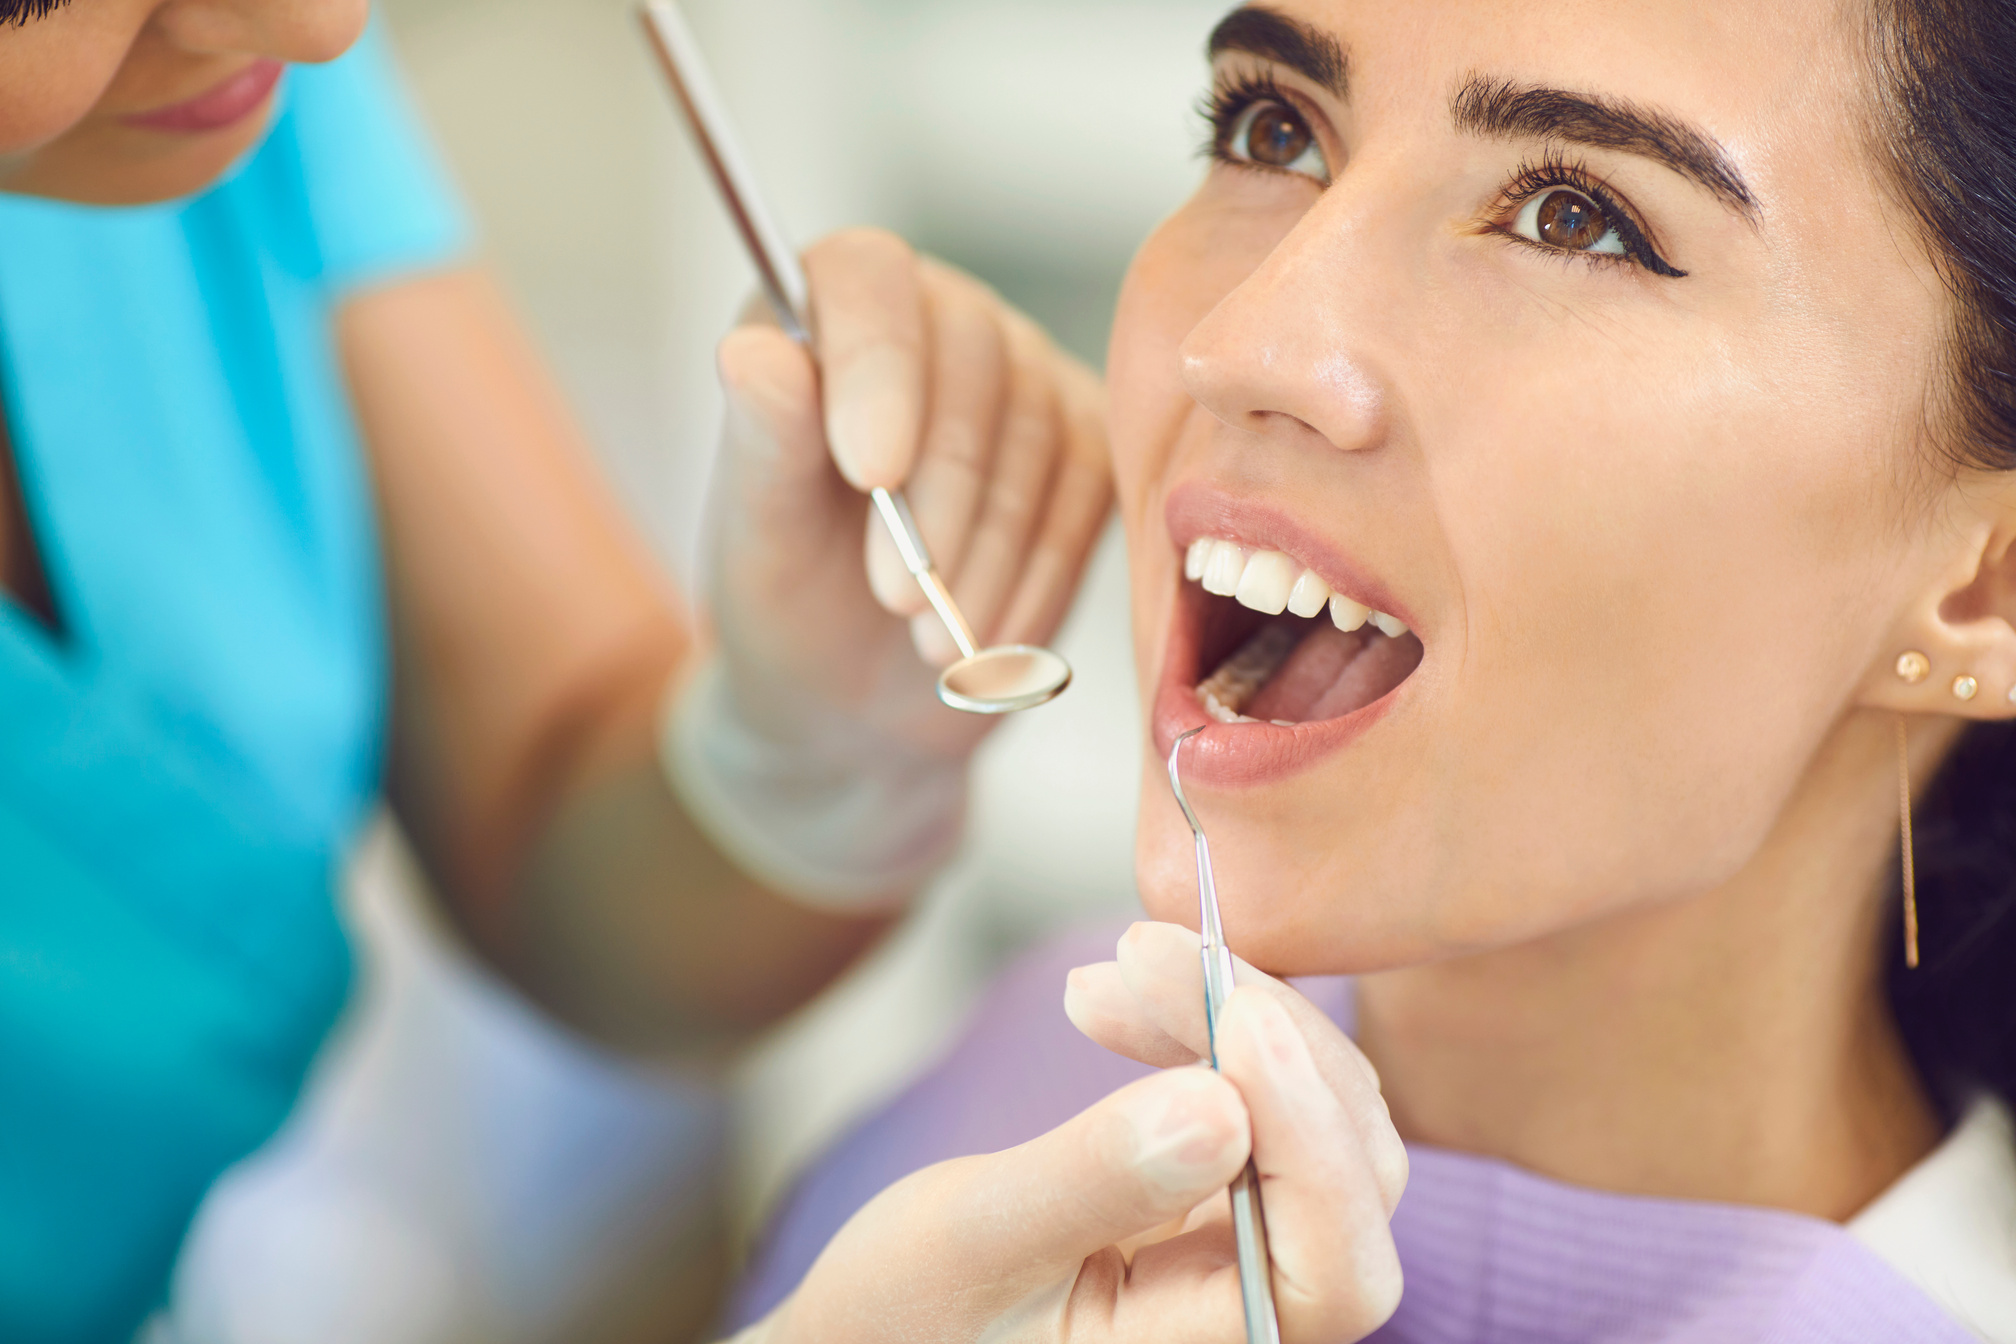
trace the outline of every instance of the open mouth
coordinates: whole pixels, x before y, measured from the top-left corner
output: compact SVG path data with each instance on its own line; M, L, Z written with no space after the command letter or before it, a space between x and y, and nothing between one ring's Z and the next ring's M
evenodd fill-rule
M1206 536L1195 539L1186 551L1183 620L1190 626L1189 668L1171 667L1171 674L1185 675L1206 717L1221 723L1269 725L1286 729L1346 718L1384 699L1412 674L1425 655L1422 643L1403 621L1367 606L1286 552L1250 548L1230 539Z

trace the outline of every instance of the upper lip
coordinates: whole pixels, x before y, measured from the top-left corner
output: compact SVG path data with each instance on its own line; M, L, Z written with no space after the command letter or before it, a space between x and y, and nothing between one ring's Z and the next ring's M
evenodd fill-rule
M123 118L129 124L146 127L185 128L200 129L213 122L218 125L231 124L264 99L285 69L284 62L261 57L249 62L194 95L171 104L131 114ZM239 98L241 84L250 86L243 91L257 97ZM211 104L219 104L211 115Z
M1285 553L1326 581L1334 591L1345 593L1364 605L1398 618L1418 633L1421 625L1385 584L1367 571L1362 564L1329 539L1307 527L1286 510L1264 502L1235 495L1206 482L1192 480L1173 488L1165 504L1165 523L1179 555L1201 536L1230 541L1254 550L1271 550Z

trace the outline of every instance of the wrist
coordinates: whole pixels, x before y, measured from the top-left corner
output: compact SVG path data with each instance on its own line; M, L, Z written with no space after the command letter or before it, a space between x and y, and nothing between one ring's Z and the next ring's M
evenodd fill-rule
M967 789L965 762L904 752L864 726L841 720L796 724L788 737L755 725L741 708L722 661L715 655L667 698L660 731L660 757L674 793L717 848L753 879L802 905L833 912L865 914L896 910L952 856L963 833Z

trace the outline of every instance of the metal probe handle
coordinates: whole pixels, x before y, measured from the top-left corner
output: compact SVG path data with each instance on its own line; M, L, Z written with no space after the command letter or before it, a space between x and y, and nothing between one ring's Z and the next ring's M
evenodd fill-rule
M1251 1158L1229 1189L1247 1344L1279 1344L1280 1334L1272 1284L1271 1261L1257 1166ZM1178 764L1183 745L1203 729L1198 727L1178 736L1168 759L1168 772L1172 789L1193 835L1199 887L1201 948L1210 1060L1213 1071L1221 1071L1217 1046L1218 1019L1234 986L1234 963L1223 932L1208 841L1182 787Z
M871 493L872 500L897 547L906 568L917 581L957 644L962 658L972 658L978 651L977 639L937 571L902 492L877 487Z
M765 204L698 41L674 0L646 0L640 10L646 32L667 80L693 133L698 149L756 269L765 294L787 333L802 344L811 345L806 309L809 289L802 267ZM979 651L973 632L939 575L901 490L873 489L872 500L909 570L950 632L963 657L971 658Z

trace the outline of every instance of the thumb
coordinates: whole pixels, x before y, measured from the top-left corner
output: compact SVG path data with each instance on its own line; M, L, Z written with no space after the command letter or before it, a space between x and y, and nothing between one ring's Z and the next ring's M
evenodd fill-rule
M831 1242L791 1304L792 1319L821 1322L830 1339L969 1337L1040 1289L1074 1281L1084 1261L1109 1246L1177 1219L1229 1184L1247 1160L1250 1138L1244 1104L1232 1083L1202 1068L1168 1070L1123 1088L1049 1133L1005 1152L939 1164L898 1183L861 1211ZM862 1282L901 1282L900 1294L876 1295L873 1320L862 1318Z
M824 496L838 483L829 463L820 405L820 375L809 351L776 327L751 324L737 328L722 340L717 353L717 365L726 399L725 445L729 468L746 482L793 492L811 490Z

